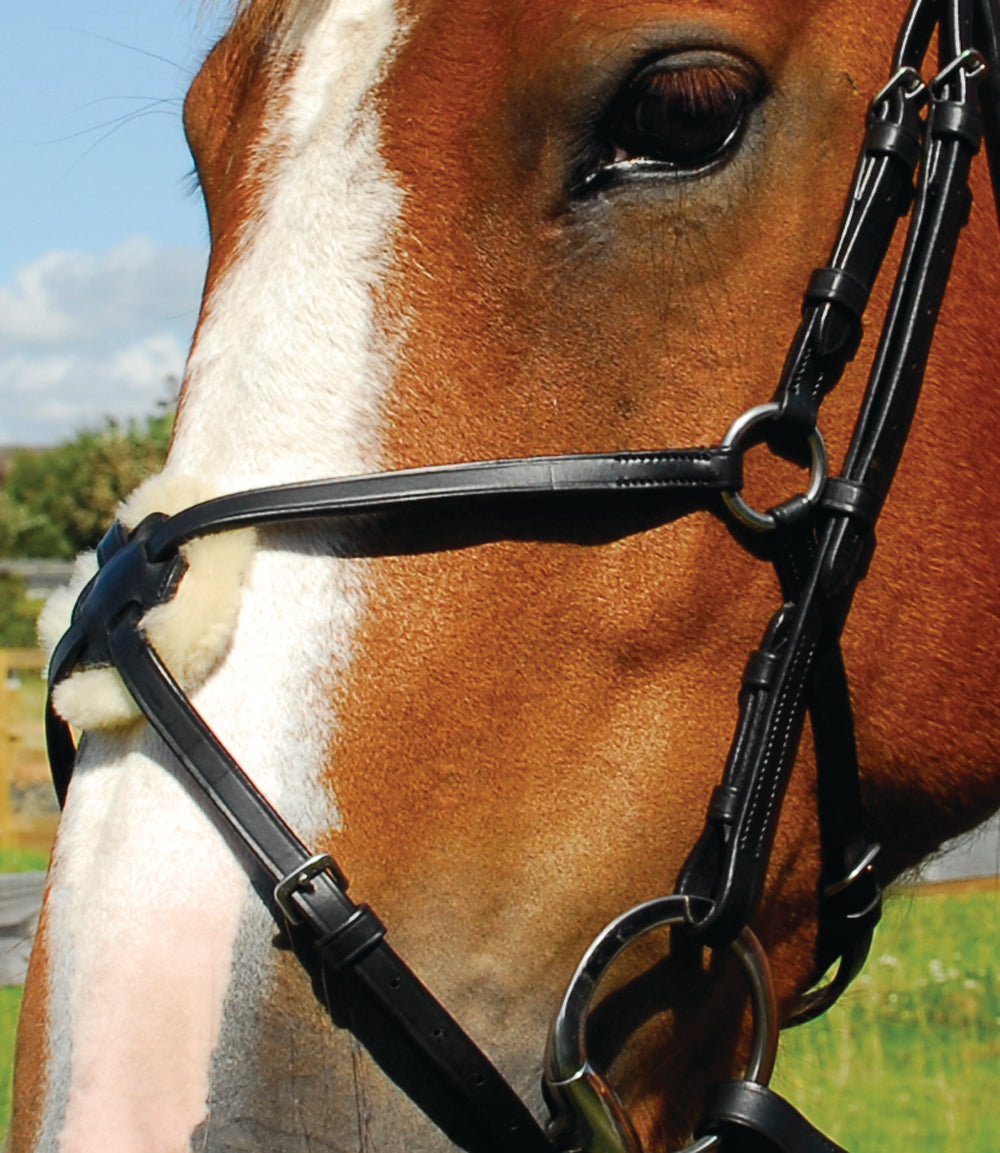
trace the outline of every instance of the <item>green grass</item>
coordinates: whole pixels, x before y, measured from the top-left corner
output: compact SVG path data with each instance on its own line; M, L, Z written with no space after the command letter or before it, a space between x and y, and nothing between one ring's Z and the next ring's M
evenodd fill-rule
M15 848L0 846L0 873L6 873L36 871L45 871L48 866L48 853L39 850Z
M838 1005L820 1020L784 1035L774 1087L851 1153L962 1153L999 1147L1000 1119L997 1108L1000 1067L1000 963L995 952L1000 928L1000 887L962 894L909 890L890 900L866 969Z
M837 1006L821 1019L784 1035L774 1087L852 1153L965 1153L1000 1148L1000 1112L997 1108L1000 1067L1000 962L994 952L1000 933L1000 886L969 894L905 891L890 900L866 969ZM5 1131L9 1114L10 1076L20 989L0 989L0 1134ZM43 854L0 850L0 871L45 867Z
M13 1057L22 990L18 987L0 987L0 1054L2 1058L0 1062L0 1135L5 1134L9 1122L12 1094Z

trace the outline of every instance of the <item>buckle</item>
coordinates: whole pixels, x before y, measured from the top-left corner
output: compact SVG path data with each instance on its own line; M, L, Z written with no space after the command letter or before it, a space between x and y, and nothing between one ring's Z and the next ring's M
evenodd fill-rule
M919 71L911 66L903 66L897 70L886 84L873 98L870 107L874 110L894 92L896 88L902 88L905 99L914 99L922 96L927 88Z
M870 874L873 863L881 851L881 845L874 842L867 850L846 876L830 884L823 889L823 896L828 899L839 895L854 886L857 881L867 874Z
M957 72L964 71L968 81L979 81L988 70L988 64L984 56L977 48L967 48L946 65L930 80L927 87L935 99L939 99L945 86Z
M301 925L303 921L302 914L292 898L296 892L314 892L313 878L327 871L341 890L346 891L348 887L348 880L332 856L327 853L319 853L310 857L280 880L274 888L274 897L276 902L290 925Z

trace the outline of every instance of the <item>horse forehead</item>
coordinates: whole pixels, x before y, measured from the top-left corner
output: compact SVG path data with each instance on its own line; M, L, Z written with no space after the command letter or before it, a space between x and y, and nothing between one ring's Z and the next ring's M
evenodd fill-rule
M877 24L870 14L840 0L808 0L795 6L779 0L633 0L619 4L567 3L562 0L522 0L518 5L499 0L412 0L399 6L410 57L401 51L393 70L400 86L416 92L452 86L456 96L468 85L487 98L492 90L518 83L528 88L541 76L565 76L565 68L600 68L610 57L708 45L752 53L764 65L778 68L791 50L834 57L850 47L891 36L884 14ZM419 68L413 57L424 52L433 56L433 68ZM460 105L444 100L440 112L443 118ZM422 124L413 119L412 128L419 132Z
M518 18L511 21L508 9L501 2L488 6L496 27L522 52L531 55L545 55L561 45L572 46L575 42L596 43L604 36L634 36L648 30L659 30L668 34L676 30L696 38L699 27L713 27L730 32L734 38L752 28L763 42L777 41L807 20L809 10L826 1L820 0L799 10L774 0L635 0L618 5L562 4L555 0L530 0L518 7ZM449 7L440 0L432 0L443 8Z
M402 87L417 91L431 83L452 85L466 81L486 93L491 81L523 80L541 64L568 63L572 65L628 45L641 52L643 37L696 45L705 38L739 47L742 41L772 64L795 42L821 45L826 54L836 54L842 41L864 43L873 31L871 15L836 0L809 0L794 6L778 0L634 0L622 5L567 4L561 0L525 0L513 5L505 0L312 0L285 0L284 4L259 0L239 16L192 88L188 111L190 118L203 121L202 132L231 133L241 125L212 121L220 88L242 87L240 98L245 101L260 82L279 89L286 87L309 54L328 50L341 58L333 62L329 79L334 82L353 65L364 72L372 63L371 48L375 47L375 63L391 67ZM413 51L431 53L434 67L421 69L399 50L402 41ZM392 43L372 41L370 31L393 24L398 34ZM294 30L283 38L274 31L277 10ZM255 64L278 56L279 67L258 69ZM411 119L411 128L419 135L428 125Z
M412 171L457 168L467 189L496 173L517 138L548 130L567 103L597 100L594 75L656 53L705 45L752 57L774 79L789 59L824 57L833 68L842 57L880 57L887 21L873 27L871 15L827 0L788 5L776 0L639 0L613 5L566 4L557 0L525 0L515 5L493 0L287 0L282 4L260 0L246 8L208 59L189 92L184 118L208 202L218 259L228 252L227 235L261 213L266 190L309 139L341 129L346 136L372 119L391 128L379 139L379 148L394 169L397 161L412 186ZM292 31L274 32L278 10ZM452 147L459 137L468 150L460 157ZM419 152L421 163L410 164L407 152Z
M401 0L398 7L403 23L411 33L430 33L439 42L439 66L446 72L466 57L491 57L498 45L515 47L519 58L549 57L554 50L571 49L578 43L597 45L604 36L627 37L651 30L697 37L699 28L729 32L733 38L752 32L758 43L776 47L817 19L824 20L823 33L836 36L838 27L848 33L866 19L840 0L807 0L801 5L790 5L782 0L632 0L620 4L568 3L563 0L523 0L513 4L506 0Z
M425 170L452 163L467 185L488 174L495 180L519 144L524 157L523 138L558 130L561 118L577 117L574 130L600 118L600 100L608 101L634 68L658 56L693 48L719 49L750 60L761 69L768 86L781 90L794 77L796 101L823 100L825 91L844 83L869 85L870 75L880 76L894 34L883 10L879 21L859 6L830 0L811 0L793 5L774 0L634 0L620 4L563 3L558 0L527 0L514 6L497 0L414 0L412 18L403 18L405 34L380 88L379 113L388 125L403 124L406 129L383 143L390 166L398 156L405 166L407 146L422 150ZM589 119L580 113L590 104Z

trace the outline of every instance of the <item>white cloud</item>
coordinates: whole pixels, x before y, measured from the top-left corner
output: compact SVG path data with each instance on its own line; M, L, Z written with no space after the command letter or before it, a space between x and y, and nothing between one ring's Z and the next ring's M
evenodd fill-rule
M99 428L109 416L119 420L140 419L155 412L157 402L167 398L169 380L182 378L187 347L173 333L157 333L103 353L83 347L72 352L31 356L20 354L0 359L0 443L52 443L82 428Z
M107 363L108 378L114 384L132 392L148 396L150 383L158 381L161 386L168 377L181 378L187 351L171 333L158 333L116 351Z
M51 251L17 271L12 284L0 286L0 443L53 443L84 427L99 427L108 416L121 420L149 415L167 392L167 379L182 377L187 346L196 320L205 256L185 248L158 248L145 238L134 237L101 254Z

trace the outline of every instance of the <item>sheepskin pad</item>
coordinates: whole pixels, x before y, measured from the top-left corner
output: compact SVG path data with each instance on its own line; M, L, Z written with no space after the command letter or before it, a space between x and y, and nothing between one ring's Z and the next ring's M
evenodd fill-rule
M182 688L190 692L207 678L226 654L236 627L243 583L253 552L256 533L250 528L204 536L181 547L188 566L173 599L148 611L141 623L148 639ZM65 720L79 729L116 728L132 724L141 714L114 668L81 669L60 683L53 693L54 708ZM146 480L120 507L118 517L130 531L153 511L173 514L217 495L199 481L163 472ZM97 570L96 554L89 552L79 556L69 585L50 596L38 622L42 645L51 653L70 624L72 609L81 591Z

